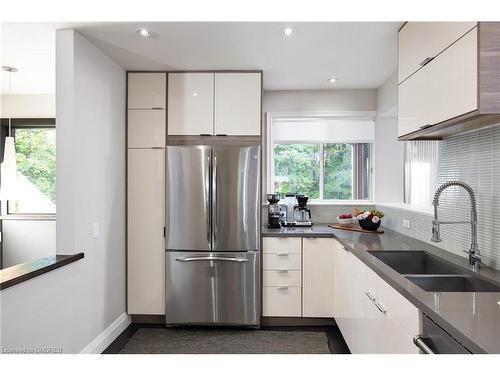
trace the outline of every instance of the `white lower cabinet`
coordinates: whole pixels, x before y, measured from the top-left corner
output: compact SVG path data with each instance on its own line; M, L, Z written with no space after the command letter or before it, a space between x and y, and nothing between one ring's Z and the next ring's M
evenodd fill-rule
M328 317L333 318L334 314L334 300L333 296L334 274L334 249L331 238L303 238L302 266L303 284L302 317Z
M301 317L301 287L275 286L265 286L263 289L263 315L266 316L289 317Z
M333 288L334 282L334 241L330 238L270 237L265 237L263 241L263 315L279 317L313 317L332 318L334 314Z
M419 333L419 310L351 253L335 240L335 244L334 305L335 319L352 353L357 354L392 353L411 354L419 352L412 342L413 336Z
M274 317L300 317L302 313L301 309L302 293L302 280L301 247L302 239L298 237L265 237L263 241L263 316Z

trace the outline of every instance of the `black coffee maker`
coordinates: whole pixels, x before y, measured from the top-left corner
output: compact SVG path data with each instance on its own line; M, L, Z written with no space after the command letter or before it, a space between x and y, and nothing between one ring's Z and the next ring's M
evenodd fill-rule
M267 199L269 203L268 208L268 227L271 228L279 228L281 227L280 222L280 207L278 203L280 201L280 197L279 194L267 194Z

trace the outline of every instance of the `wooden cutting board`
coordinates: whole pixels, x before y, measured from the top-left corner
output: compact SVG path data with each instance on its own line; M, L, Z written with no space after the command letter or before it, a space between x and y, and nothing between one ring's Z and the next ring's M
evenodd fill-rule
M352 224L347 224L343 225L339 224L329 224L328 226L332 228L337 229L352 231L365 233L374 234L379 234L384 233L384 232L383 228L379 227L376 231L371 231L363 229L359 224L355 223L350 223Z

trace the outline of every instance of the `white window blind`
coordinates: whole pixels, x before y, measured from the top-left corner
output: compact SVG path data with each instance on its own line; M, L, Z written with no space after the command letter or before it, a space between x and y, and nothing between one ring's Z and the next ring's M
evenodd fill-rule
M405 163L405 203L420 206L430 206L434 192L437 186L437 176L438 154L439 142L433 141L412 141L406 142Z
M374 120L362 118L330 118L306 119L302 118L298 119L284 118L274 120L273 138L275 143L284 143L303 142L308 143L312 142L335 143L372 143L374 139Z

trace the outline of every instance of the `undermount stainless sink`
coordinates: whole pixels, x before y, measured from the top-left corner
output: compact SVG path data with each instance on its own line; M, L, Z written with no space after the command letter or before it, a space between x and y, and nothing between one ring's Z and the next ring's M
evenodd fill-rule
M372 255L380 260L399 273L407 275L454 275L463 273L459 268L424 251L367 251Z
M407 279L426 291L439 292L500 292L500 286L491 283L471 275L434 275L430 276L426 275L414 275L410 276L406 276Z

